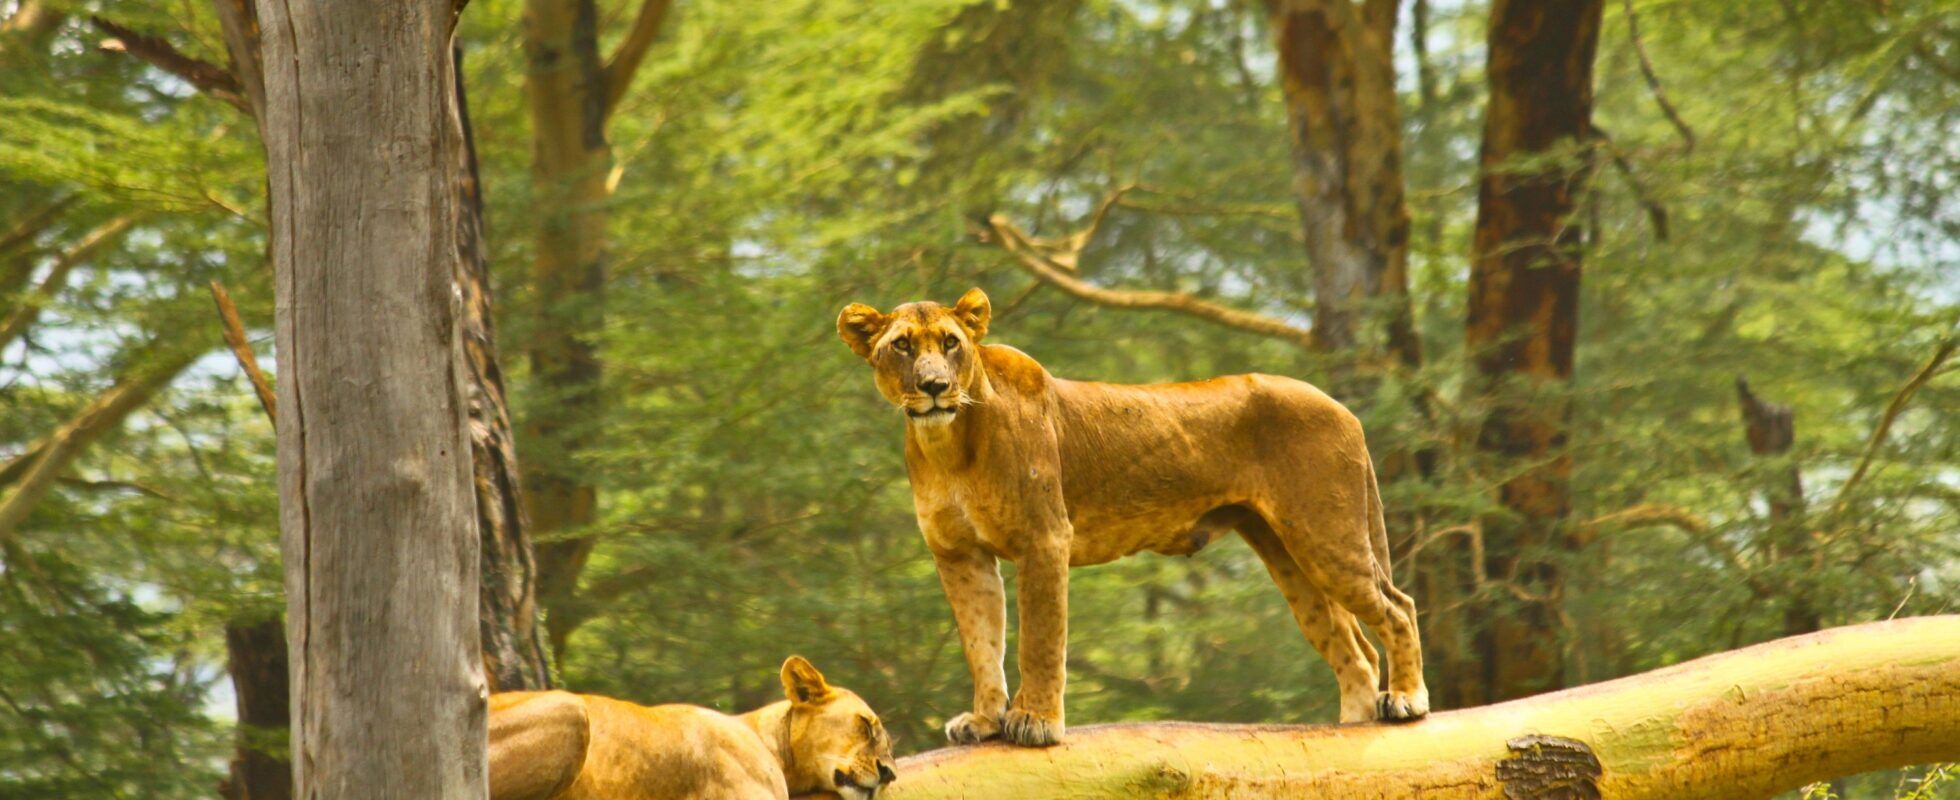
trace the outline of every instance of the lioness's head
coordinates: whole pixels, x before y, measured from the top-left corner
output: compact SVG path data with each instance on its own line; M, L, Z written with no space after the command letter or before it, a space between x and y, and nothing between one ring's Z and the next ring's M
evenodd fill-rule
M977 348L986 333L991 311L988 297L978 287L967 291L951 309L931 301L908 303L884 315L871 306L855 302L842 310L836 323L843 342L874 367L876 384L880 392L905 413L911 424L934 427L952 422L963 404L975 402L974 392L982 376Z
M792 656L782 665L781 678L790 706L784 720L788 764L785 771L791 794L820 790L831 790L847 800L866 800L875 796L880 788L896 779L891 743L878 717L859 696L848 690L829 685L812 664L800 656Z

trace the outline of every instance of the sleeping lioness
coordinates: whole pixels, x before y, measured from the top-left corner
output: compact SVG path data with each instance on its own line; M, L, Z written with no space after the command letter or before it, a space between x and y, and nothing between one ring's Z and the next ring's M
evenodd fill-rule
M490 800L763 800L817 792L834 792L848 800L866 800L895 779L891 744L877 716L854 692L830 686L806 659L792 655L780 669L786 699L736 717L691 705L644 706L599 696L558 691L501 693L490 696L489 744Z
M905 455L919 522L954 614L974 686L973 709L947 722L946 735L957 744L1000 736L1020 745L1052 745L1063 735L1068 569L1138 553L1191 554L1231 530L1246 540L1266 564L1307 639L1334 668L1341 689L1341 721L1419 718L1428 712L1414 602L1391 584L1386 538L1373 470L1358 419L1326 394L1296 379L1254 374L1175 384L1132 386L1057 379L1018 349L980 343L989 330L990 303L976 288L949 308L929 301L902 305L887 315L860 303L843 308L836 325L844 342L874 368L876 387L906 417ZM996 560L1006 558L1018 566L1021 688L1009 701L1004 673L1004 591ZM1388 649L1389 689L1378 694L1379 659L1356 620L1375 630Z

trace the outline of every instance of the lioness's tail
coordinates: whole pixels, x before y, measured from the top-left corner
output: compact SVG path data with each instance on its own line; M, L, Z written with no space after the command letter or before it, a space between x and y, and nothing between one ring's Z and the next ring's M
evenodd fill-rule
M1371 460L1366 460L1366 511L1370 528L1370 543L1376 561L1387 579L1393 582L1393 573L1385 525L1383 505L1380 498L1375 471Z

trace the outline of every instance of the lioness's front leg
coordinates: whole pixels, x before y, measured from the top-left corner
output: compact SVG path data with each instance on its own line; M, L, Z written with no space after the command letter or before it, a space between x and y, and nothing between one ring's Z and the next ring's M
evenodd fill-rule
M1066 664L1069 549L1066 520L1061 531L1040 536L1017 563L1019 614L1019 663L1021 684L1003 724L1007 740L1023 746L1050 746L1059 742L1065 730L1064 699Z
M942 587L953 610L973 685L973 706L970 712L963 713L946 722L945 733L950 741L960 744L972 743L999 736L1008 698L1004 667L1005 629L1005 605L1004 590L996 558L976 548L933 553Z

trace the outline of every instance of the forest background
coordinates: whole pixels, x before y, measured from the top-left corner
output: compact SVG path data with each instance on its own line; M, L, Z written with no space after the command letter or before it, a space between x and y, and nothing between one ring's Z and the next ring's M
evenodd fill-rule
M967 696L959 645L913 519L899 446L902 424L831 326L845 302L890 305L983 287L995 298L993 334L1065 377L1144 383L1259 370L1317 382L1362 415L1384 478L1398 582L1417 597L1438 705L1447 709L1614 677L1819 627L1951 610L1960 591L1960 382L1951 363L1960 313L1960 6L1940 0L1631 1L1557 4L1568 68L1532 76L1578 123L1523 114L1489 64L1530 55L1481 2L1197 1L475 0L458 33L482 198L484 251L524 513L505 517L537 546L535 565L512 560L515 608L542 610L540 634L520 619L494 672L506 687L544 683L638 700L746 709L775 697L775 665L797 652L873 702L907 751L929 748ZM226 340L208 286L227 287L251 345L275 380L262 150L226 21L234 2L0 2L0 797L209 797L238 744L276 756L283 733L237 725L251 664L277 663L281 587L272 427ZM1077 573L1072 583L1069 720L1331 721L1335 687L1248 547L1228 541L1188 559L1142 557ZM1496 175L1556 189L1540 239L1509 237L1481 188ZM1554 144L1510 157L1492 143L1537 132ZM1848 787L1888 797L1899 775Z

